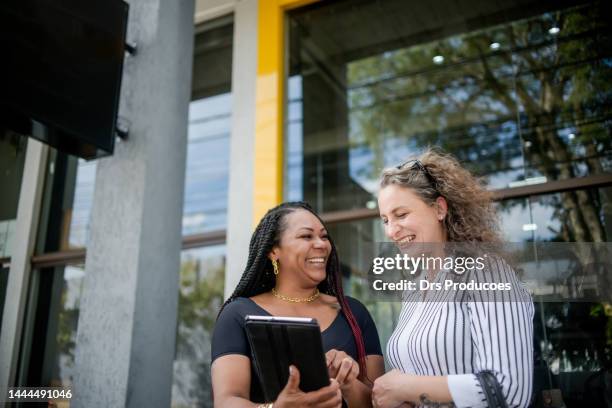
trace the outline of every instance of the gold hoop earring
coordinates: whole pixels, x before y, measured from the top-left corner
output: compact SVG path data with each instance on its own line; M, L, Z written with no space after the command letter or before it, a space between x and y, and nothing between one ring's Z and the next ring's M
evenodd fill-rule
M279 272L278 261L276 260L272 260L273 271L274 275L278 276Z

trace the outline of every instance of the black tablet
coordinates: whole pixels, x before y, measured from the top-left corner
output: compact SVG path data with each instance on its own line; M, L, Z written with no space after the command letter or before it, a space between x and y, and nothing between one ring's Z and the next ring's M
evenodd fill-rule
M247 335L252 351L256 368L262 387L266 401L274 401L285 386L289 376L289 365L294 364L300 371L300 381L299 388L305 392L317 390L330 384L319 326L315 319L307 318L247 315L245 324Z

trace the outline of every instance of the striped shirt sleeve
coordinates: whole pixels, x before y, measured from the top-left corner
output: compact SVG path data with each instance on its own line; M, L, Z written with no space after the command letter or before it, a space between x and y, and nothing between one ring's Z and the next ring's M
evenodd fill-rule
M475 291L467 297L470 330L474 349L474 363L475 373L483 371L492 371L501 387L503 395L509 407L525 407L529 405L532 389L533 361L533 320L534 310L531 298L524 288L509 265L499 258L492 258L489 263L489 268L476 273L475 280L483 282L510 282L511 291L494 291L488 298ZM448 386L456 407L486 408L488 404L475 374L448 375Z

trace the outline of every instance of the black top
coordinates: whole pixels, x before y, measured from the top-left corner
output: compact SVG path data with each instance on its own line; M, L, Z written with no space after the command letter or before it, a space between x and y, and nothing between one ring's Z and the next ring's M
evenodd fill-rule
M239 297L224 308L215 325L212 342L212 361L219 357L229 354L245 355L251 359L251 381L250 400L257 403L265 402L263 394L253 362L253 358L245 329L245 315L271 315L249 298ZM325 352L331 349L342 350L358 362L357 347L351 329L344 315L340 312L328 328L322 332L322 341ZM346 297L350 308L362 332L365 347L366 355L382 355L377 329L367 309L358 301L350 297Z

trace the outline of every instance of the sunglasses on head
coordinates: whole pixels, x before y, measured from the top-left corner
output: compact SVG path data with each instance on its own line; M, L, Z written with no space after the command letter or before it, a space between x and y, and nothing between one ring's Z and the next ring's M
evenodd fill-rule
M411 170L415 170L422 171L425 175L433 187L437 190L435 178L431 174L426 167L420 160L416 159L412 159L405 162L397 166L396 165L396 169L401 170L406 167Z

